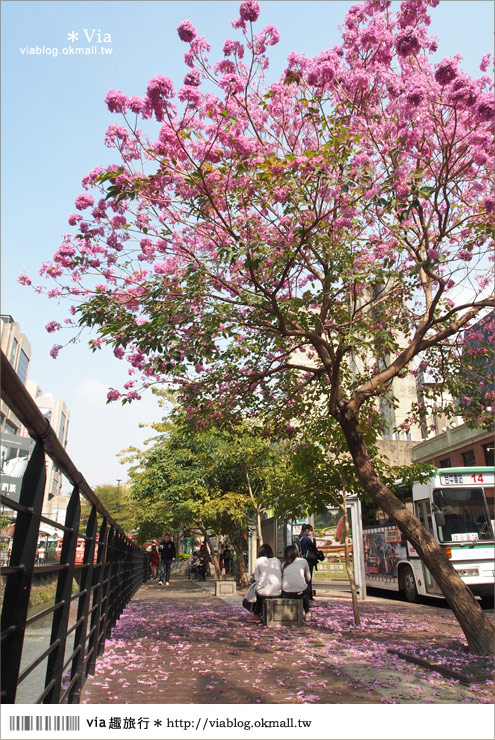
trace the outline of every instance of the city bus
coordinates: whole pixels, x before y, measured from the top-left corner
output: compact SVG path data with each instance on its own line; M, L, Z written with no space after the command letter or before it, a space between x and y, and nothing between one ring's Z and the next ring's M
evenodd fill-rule
M82 537L77 539L75 554L75 563L76 565L84 563L85 538ZM60 560L62 549L63 539L59 539L57 542L55 552L55 556L57 560ZM97 533L93 558L93 562L95 565L97 561L98 549L98 542L99 536Z
M494 469L487 467L439 468L427 482L413 484L413 512L440 544L453 566L474 594L489 602L493 600L495 579L495 552ZM421 595L442 598L443 594L429 571L423 564L414 548L404 537L395 525L382 525L363 529L366 586L403 592L408 601L416 603Z

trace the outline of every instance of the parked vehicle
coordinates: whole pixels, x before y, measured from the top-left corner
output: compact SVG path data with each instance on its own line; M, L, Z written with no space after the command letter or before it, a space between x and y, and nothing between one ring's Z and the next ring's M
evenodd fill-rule
M428 482L413 484L413 508L416 516L441 545L453 566L475 595L487 600L493 600L495 580L495 548L494 469L486 467L446 468L437 470ZM441 590L413 547L395 526L383 526L366 528L363 532L366 586L403 592L408 601L417 602L420 595L443 597Z
M85 538L78 538L76 547L75 560L75 565L84 563L84 558ZM63 539L59 539L57 542L55 552L55 556L57 560L60 560L62 549ZM97 562L98 548L98 535L97 533L93 560L93 564Z

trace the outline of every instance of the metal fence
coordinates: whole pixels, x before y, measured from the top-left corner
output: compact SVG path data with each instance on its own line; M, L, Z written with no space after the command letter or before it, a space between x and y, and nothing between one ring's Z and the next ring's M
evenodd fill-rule
M4 588L1 622L1 697L3 703L15 703L19 688L28 677L43 671L44 679L38 680L39 695L25 703L79 703L82 686L87 676L94 673L96 659L104 650L105 641L137 589L147 580L149 572L149 555L128 537L106 510L72 462L47 420L42 414L2 352L1 357L2 399L22 423L36 443L24 473L18 502L1 493L1 505L9 509L16 518L9 561L1 571ZM63 525L42 515L46 476L45 455L50 457L73 486ZM43 565L35 565L40 526L41 522L60 530L62 543L60 558ZM29 599L34 576L44 575L56 580L55 595L48 605L35 615L28 616ZM49 619L49 637L41 647L41 653L33 656L33 645L27 650L26 634L41 622L45 625ZM90 513L84 532L80 532L81 497L90 504ZM82 558L76 558L76 548L84 542Z

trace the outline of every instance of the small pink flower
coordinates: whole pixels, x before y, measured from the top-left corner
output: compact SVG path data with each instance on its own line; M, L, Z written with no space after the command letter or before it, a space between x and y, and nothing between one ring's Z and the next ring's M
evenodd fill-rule
M24 272L22 272L19 276L17 280L21 285L25 285L28 286L32 284L31 278Z
M258 19L260 12L260 8L259 3L254 0L244 0L240 5L240 16L243 21L247 21L254 22Z
M181 22L177 28L177 31L180 39L185 42L190 42L196 37L197 33L195 28L189 20L184 20L186 21Z
M400 34L397 38L396 44L396 48L398 56L402 57L406 57L413 53L417 53L420 48L420 44L418 39L416 35L412 32L407 31Z
M50 351L50 356L54 359L56 359L60 350L61 348L62 350L62 345L54 345Z
M439 65L435 73L435 80L442 86L446 86L458 75L456 63L451 59L444 59Z
M199 69L193 68L188 72L184 78L184 85L192 86L196 87L200 85L201 81Z
M55 321L50 321L45 327L45 328L48 333L52 333L60 329L61 329L61 324Z
M88 207L93 206L94 202L93 196L86 194L80 194L75 200L75 205L78 210L83 210Z
M125 113L127 106L127 97L120 91L116 91L111 89L106 96L105 101L110 112Z
M107 399L110 401L114 400L118 400L120 397L120 392L115 389L111 389L107 394Z
M148 97L153 104L158 99L165 97L173 97L173 84L170 79L162 75L156 75L149 81L146 92Z

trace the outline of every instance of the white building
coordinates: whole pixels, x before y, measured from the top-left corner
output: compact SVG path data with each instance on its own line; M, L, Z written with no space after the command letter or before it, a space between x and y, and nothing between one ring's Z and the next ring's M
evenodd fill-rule
M68 439L69 413L66 403L62 400L55 400L51 393L44 393L37 383L29 379L26 384L27 389L42 413L55 431L60 442L66 448ZM62 473L49 457L47 457L46 470L47 475L43 508L43 514L48 517L63 522L65 518L65 511L68 500L67 496L61 493L63 481Z

